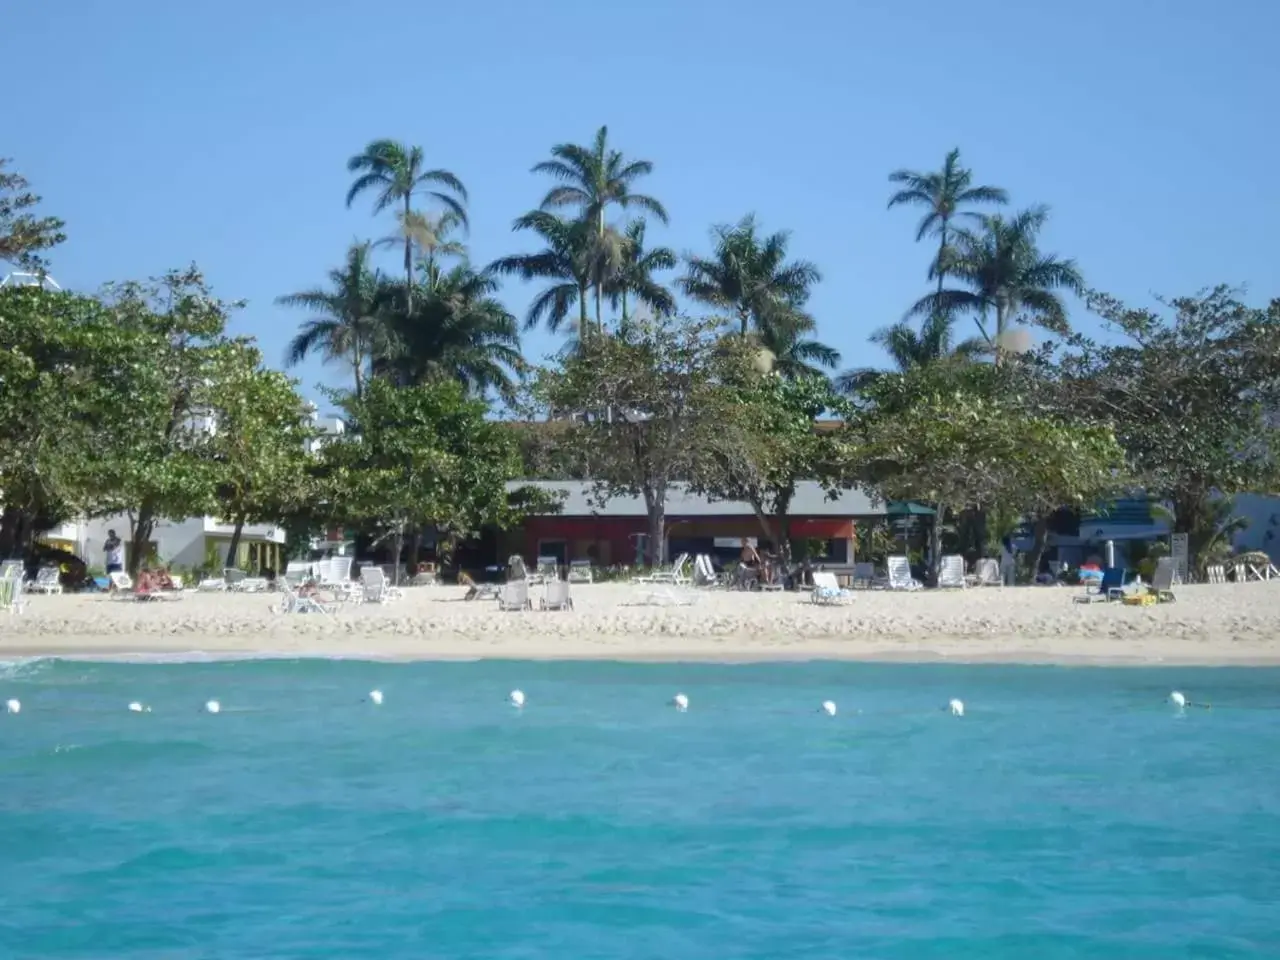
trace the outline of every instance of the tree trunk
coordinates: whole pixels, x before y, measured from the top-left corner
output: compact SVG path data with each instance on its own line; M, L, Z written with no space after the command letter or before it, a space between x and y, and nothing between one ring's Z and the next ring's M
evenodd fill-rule
M230 568L235 568L238 566L237 561L238 550L242 536L243 529L245 522L245 518L241 515L236 517L231 539L228 546L225 563L225 567Z
M412 312L412 239L408 232L409 220L411 213L411 194L406 194L404 198L404 207L405 219L404 224L406 229L404 265L406 270L406 312Z
M358 345L354 348L353 355L353 369L355 388L355 397L360 400L363 396L363 353Z
M137 518L132 524L129 554L127 558L127 571L130 577L137 577L143 561L148 551L156 520L153 505L144 501L139 510Z
M589 283L579 283L579 290L580 319L579 326L579 341L580 347L589 340L590 333L587 304Z
M408 562L414 569L415 574L417 563L418 565L423 535L423 530L421 526L415 526L410 541L410 546ZM397 564L396 573L396 581L395 585L398 585L400 567Z
M994 338L994 364L999 367L1003 361L1003 337L1005 325L1007 321L1006 309L1003 303L997 301L996 312L996 324Z
M937 293L939 297L943 291L946 272L943 260L947 245L947 240L948 218L943 218L941 225L941 234L939 251L938 256L938 272Z
M940 567L942 543L942 532L946 515L946 504L940 503L934 503L935 515L930 528L929 551L929 558L927 580L930 586L937 586Z
M1047 544L1048 525L1050 514L1045 514L1037 517L1034 527L1034 538L1031 561L1031 576L1033 585L1039 573L1041 563Z
M0 559L14 558L19 541L18 534L20 524L19 521L21 512L17 506L11 503L5 503L3 511L3 515L0 519Z
M665 488L661 491L650 489L644 489L644 496L648 517L648 559L650 568L660 567L663 562L665 551Z
M400 522L397 526L395 535L393 539L394 546L393 561L393 575L394 581L398 586L401 555L402 557L404 542L404 524Z

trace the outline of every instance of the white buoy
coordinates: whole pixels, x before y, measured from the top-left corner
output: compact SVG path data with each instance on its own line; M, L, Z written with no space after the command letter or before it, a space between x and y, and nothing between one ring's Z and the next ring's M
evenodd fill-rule
M215 700L210 700L205 705L205 711L210 714L218 714L221 708L219 702Z
M964 716L965 708L963 701L954 698L949 701L948 708L950 712L953 716L962 717Z
M383 695L380 690L374 689L369 694L369 700L375 705L381 705L383 702Z
M834 701L827 700L822 703L821 710L828 716L836 716L837 712L837 706Z
M671 705L679 712L686 712L689 705L688 697L682 693L678 693L672 698Z
M522 708L525 704L525 695L520 689L515 689L509 695L509 703L516 708Z
M136 713L144 713L151 712L151 708L139 702L135 701L128 704L128 711Z
M1182 709L1186 707L1187 703L1187 699L1183 693L1175 690L1169 694L1169 701L1177 708Z
M10 714L18 714L21 710L21 704L19 700L15 699L9 699L6 703L6 712Z

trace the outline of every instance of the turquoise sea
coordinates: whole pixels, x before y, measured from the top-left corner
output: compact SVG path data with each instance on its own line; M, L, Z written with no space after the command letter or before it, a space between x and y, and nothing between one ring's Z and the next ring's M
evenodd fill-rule
M611 958L1273 958L1280 957L1280 671L850 664L724 665L493 662L399 664L312 660L163 664L47 662L0 664L0 700L20 699L21 713L0 716L0 957L5 960L231 958L517 958L521 960ZM1177 712L1166 700L1172 688L1213 706ZM953 696L967 703L963 719L939 709ZM691 699L687 714L665 705L677 691ZM528 696L523 712L505 703L513 687ZM826 698L840 705L835 718L818 711ZM365 699L374 687L386 694L381 707ZM208 698L221 701L221 714L202 712ZM127 712L136 699L153 712Z

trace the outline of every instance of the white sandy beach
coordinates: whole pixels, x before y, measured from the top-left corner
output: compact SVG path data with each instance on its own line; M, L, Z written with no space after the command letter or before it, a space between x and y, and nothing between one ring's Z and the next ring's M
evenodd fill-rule
M845 659L1280 665L1280 581L1259 583L1178 587L1178 603L1142 608L1113 603L1075 604L1076 588L1033 587L904 593L859 590L851 603L838 607L812 605L805 594L762 594L684 589L675 592L690 605L644 605L642 587L614 583L574 587L575 612L501 613L492 600L464 602L462 587L416 587L389 605L346 605L332 619L317 614L283 616L272 611L277 594L188 593L164 602L137 603L95 595L31 596L24 614L0 617L0 659L10 656L322 656L406 659L505 658L534 659L706 660Z

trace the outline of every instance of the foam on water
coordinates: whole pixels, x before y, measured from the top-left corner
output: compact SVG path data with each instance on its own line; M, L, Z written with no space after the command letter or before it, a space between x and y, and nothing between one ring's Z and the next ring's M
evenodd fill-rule
M804 664L743 666L484 662L400 664L321 660L138 664L43 661L0 671L0 700L21 699L22 715L0 725L0 958L211 956L332 960L359 955L401 960L423 956L681 958L762 956L811 958L1276 957L1280 952L1273 900L1280 889L1280 787L1272 770L1280 747L1280 671ZM1169 690L1192 691L1214 707L1177 714L1169 709ZM814 723L815 703L857 704L848 721ZM960 723L938 707L959 693L972 708ZM530 710L512 711L502 700L510 689L530 690ZM668 705L676 689L697 706L682 716ZM225 709L213 719L199 709L215 692ZM134 700L155 710L143 723L123 706ZM394 691L373 711L370 690Z

